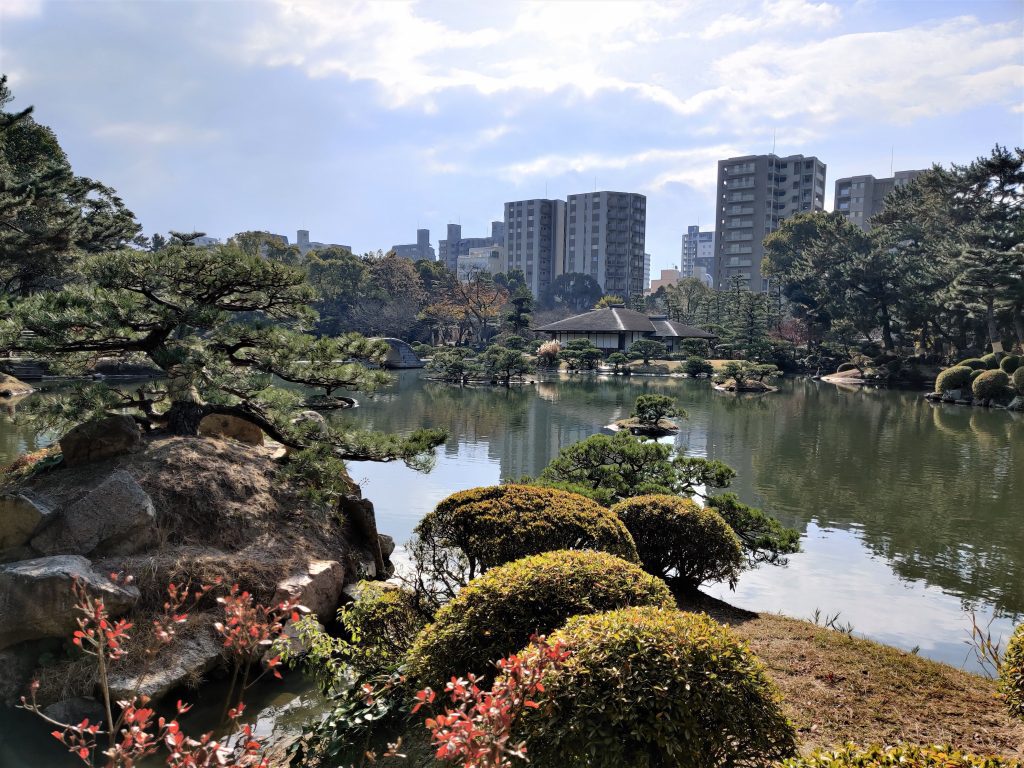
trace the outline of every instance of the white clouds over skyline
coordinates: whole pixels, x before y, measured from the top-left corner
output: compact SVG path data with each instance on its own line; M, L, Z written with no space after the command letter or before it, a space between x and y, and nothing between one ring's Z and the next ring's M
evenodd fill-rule
M462 220L473 233L498 215L505 200L544 194L559 196L598 186L648 193L649 241L657 266L674 262L685 225L711 218L716 159L770 150L816 154L829 164L829 181L843 175L887 172L891 153L900 168L971 159L998 142L1024 144L1024 23L1017 0L929 3L900 0L739 0L725 4L709 0L589 0L503 3L297 0L155 3L0 0L0 70L11 73L18 104L36 103L38 117L54 127L80 171L111 184L133 205L148 231L197 226L222 236L244 228L312 229L319 238L371 249L407 241L415 226L430 226L436 236L448 220Z

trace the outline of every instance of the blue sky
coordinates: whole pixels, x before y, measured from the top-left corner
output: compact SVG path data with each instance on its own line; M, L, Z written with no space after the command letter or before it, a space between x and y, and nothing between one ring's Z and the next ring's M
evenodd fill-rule
M681 234L690 223L712 226L716 160L726 156L771 151L774 132L777 153L817 154L828 165L829 195L835 178L861 173L888 175L892 151L896 170L971 160L997 143L1024 144L1024 2L943 2L771 0L648 2L343 2L331 0L117 1L0 0L0 70L9 74L18 106L36 104L36 118L55 129L77 172L115 186L148 232L195 228L222 237L247 228L293 234L309 228L313 240L348 243L359 252L414 241L416 226L430 227L434 246L448 222L461 222L466 236L483 236L507 200L572 194L596 188L643 192L648 196L648 247L656 270L678 263Z

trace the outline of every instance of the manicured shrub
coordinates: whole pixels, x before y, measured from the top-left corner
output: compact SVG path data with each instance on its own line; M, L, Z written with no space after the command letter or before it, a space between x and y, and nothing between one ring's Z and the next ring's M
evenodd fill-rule
M611 508L623 521L632 536L644 569L659 577L676 579L685 587L696 588L708 581L726 581L734 587L744 563L741 543L734 531L715 510L702 508L690 499L668 495L647 495L630 498Z
M705 375L710 376L714 371L713 365L705 359L696 355L687 357L684 369L686 373L692 376Z
M1017 762L994 757L983 757L961 752L950 747L905 745L891 748L874 747L862 750L850 744L842 748L833 750L820 750L808 756L790 759L780 764L785 768L1005 768L1019 764Z
M1007 646L1000 668L1000 690L1004 696L1009 713L1016 718L1024 720L1024 623L1021 623L1015 630Z
M980 359L986 366L990 370L998 369L1001 360L1003 356L1003 353L990 353L982 356Z
M987 371L981 370L973 370L970 377L970 381L972 385L975 380Z
M1012 384L1018 395L1024 396L1024 365L1023 365L1017 369L1012 376Z
M635 546L626 528L618 516L589 499L577 494L551 488L511 484L470 489L453 494L443 500L420 522L415 531L419 539L435 547L458 550L468 561L468 579L488 569L533 554L564 549L592 549L609 552L632 562L638 562Z
M844 362L838 366L837 371L839 373L843 372L857 368L857 366L850 362Z
M984 370L988 370L988 365L983 359L975 358L970 358L958 363L957 366L965 366L973 369Z
M534 634L546 634L561 626L572 616L637 605L672 608L675 603L666 585L637 566L607 553L566 551L536 555L494 568L471 582L453 599L439 610L434 620L418 634L407 656L407 672L420 684L433 686L437 691L453 675L487 675L493 662L525 646Z
M999 366L1000 370L1001 370L1011 376L1021 365L1021 357L1016 355L1008 355L1001 360Z
M673 398L663 395L650 394L637 396L632 414L641 424L650 425L657 425L663 419L679 416L686 417L686 412L678 406Z
M795 731L780 709L778 693L753 653L724 627L704 615L649 608L633 608L573 618L548 641L565 643L570 657L544 676L545 692L538 709L529 711L520 722L532 765L599 768L674 766L681 768L714 768L718 766L769 766L796 753Z
M1007 395L1011 379L1002 370L990 370L984 372L972 382L972 391L975 398L983 401L1002 398Z
M412 640L425 622L416 604L415 595L409 591L384 582L361 581L355 601L338 612L340 622L349 635L349 642L346 646L348 660L364 672L390 672L400 664Z
M950 391L967 387L971 382L971 376L973 369L967 366L959 365L945 369L938 374L935 385L935 391L941 393Z

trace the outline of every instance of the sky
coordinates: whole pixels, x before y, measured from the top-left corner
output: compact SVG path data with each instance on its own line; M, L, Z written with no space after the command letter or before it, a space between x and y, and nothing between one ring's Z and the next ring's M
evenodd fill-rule
M647 245L655 271L678 265L681 235L691 223L713 228L716 162L730 156L765 153L816 155L828 165L828 210L836 178L971 161L997 144L1024 145L1024 1L742 0L499 2L405 2L398 0L203 0L0 0L0 72L8 73L17 108L35 104L35 118L55 130L76 172L115 187L148 233L195 229L221 238L251 228L286 234L308 228L312 240L349 244L359 253L415 241L416 227L429 227L434 247L449 222L462 224L464 237L485 236L507 201L599 190L639 192L648 197Z

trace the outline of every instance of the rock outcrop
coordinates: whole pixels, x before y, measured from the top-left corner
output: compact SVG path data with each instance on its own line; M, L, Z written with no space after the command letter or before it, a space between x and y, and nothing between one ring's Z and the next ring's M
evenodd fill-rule
M258 426L246 420L229 415L215 414L209 414L202 419L199 426L199 434L205 436L229 438L251 445L264 445L264 433Z
M80 499L51 516L44 527L31 540L32 548L43 555L74 554L96 556L123 555L132 554L152 547L156 541L156 516L153 501L129 473L118 469L109 475L103 482Z
M149 670L140 679L139 674L130 671L114 673L110 679L111 696L116 700L126 699L132 695L145 695L157 701L176 687L198 682L201 677L218 665L222 657L222 647L210 631L202 630L188 637L177 637L171 646L163 650Z
M118 584L93 570L89 559L75 555L62 555L21 561L0 566L0 649L25 640L69 636L77 627L72 584L76 582L94 596L102 598L107 609L114 616L121 615L139 600L139 592L135 587Z
M335 560L310 560L305 568L281 582L275 594L273 602L278 604L287 600L296 600L323 621L330 621L341 600L346 574L345 565Z
M14 398L32 393L35 390L29 385L13 376L4 373L0 373L0 398Z
M44 523L53 511L44 501L27 493L0 495L0 552L22 547L27 544L34 534Z
M116 415L96 420L90 421L75 427L62 437L59 442L64 462L69 467L77 466L137 451L141 446L141 432L135 421L128 415Z

